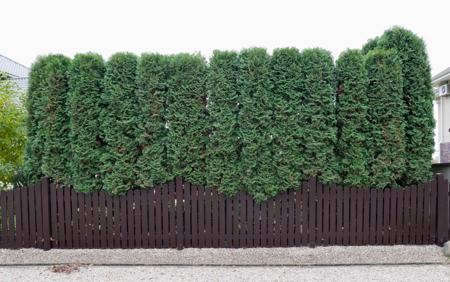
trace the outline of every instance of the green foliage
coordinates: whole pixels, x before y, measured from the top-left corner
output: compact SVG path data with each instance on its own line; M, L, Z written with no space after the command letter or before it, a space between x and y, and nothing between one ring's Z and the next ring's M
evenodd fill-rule
M171 176L167 162L167 142L166 115L167 99L169 87L170 63L170 58L166 56L155 54L143 54L138 67L138 100L140 115L140 120L138 124L139 129L139 145L141 153L137 162L137 184L142 187L151 187L155 184L163 183L170 180Z
M365 55L369 52L377 48L379 39L378 35L377 37L370 39L366 42L362 48L361 52Z
M406 122L405 134L406 154L407 156L402 184L407 185L423 182L428 180L432 177L431 167L432 155L434 151L434 130L433 103L434 95L432 90L431 81L430 68L426 51L425 45L422 39L410 31L399 27L395 27L386 31L380 39L378 44L380 48L396 50L402 64L403 88L403 96L406 106L405 116Z
M201 55L183 54L168 56L144 53L141 58L129 53L114 54L106 64L99 55L90 53L77 55L72 62L62 55L51 55L39 58L31 69L27 104L28 116L25 166L22 171L13 164L16 175L8 181L35 181L44 174L84 192L103 189L117 195L137 187L150 187L181 176L193 184L217 187L223 194L232 195L243 189L260 201L276 195L281 191L298 186L301 181L313 176L325 183L340 183L347 186L371 186L379 188L424 182L429 179L433 141L433 122L430 70L423 41L411 32L396 27L367 42L361 51L349 50L342 53L334 68L332 54L322 49L308 49L301 52L294 48L276 49L271 57L263 48L252 48L239 52L215 51L209 65ZM20 146L20 126L16 126L18 149ZM2 161L9 151L0 150ZM11 114L5 110L2 117ZM1 166L3 176L6 165Z
M402 80L401 63L395 51L378 49L368 53L366 59L366 66L368 73L369 81L367 95L369 100L368 115L370 126L368 137L368 146L370 155L369 172L372 187L380 188L384 188L391 185L395 185L396 181L401 177L404 170L405 160L405 122L404 118L405 108L402 92Z
M300 55L299 51L294 48L275 49L270 63L271 73L270 77L273 86L272 93L269 94L272 100L273 106L273 125L272 132L273 140L272 144L273 156L273 169L277 177L276 181L279 190L284 190L293 187L297 187L304 176L302 172L302 167L308 166L302 153L302 144L304 129L299 122L303 111L302 103L304 98L300 81L301 68Z
M50 55L45 58L45 85L41 99L43 103L43 114L41 126L39 128L44 134L44 140L42 162L42 170L43 174L52 177L55 181L63 183L69 183L70 173L70 161L72 156L68 144L70 144L69 135L69 124L67 104L68 88L68 71L70 64L70 59L62 55Z
M69 81L70 91L68 99L68 107L70 119L69 125L70 131L70 147L72 155L69 162L71 166L71 183L78 191L87 192L95 191L101 189L102 185L100 177L100 170L101 146L102 142L100 138L100 109L101 96L103 92L103 77L105 73L104 61L100 55L89 53L76 55L72 62Z
M337 91L337 109L338 143L336 147L336 152L339 163L339 174L342 179L342 184L348 186L364 186L369 184L367 161L369 156L366 142L369 126L367 118L368 100L366 93L368 80L367 73L364 62L364 57L360 51L356 50L347 50L341 54L336 63Z
M270 78L270 58L265 49L259 48L243 50L239 56L239 64L240 74L238 80L238 85L240 93L240 110L238 118L239 128L239 133L242 145L241 158L241 178L245 190L257 200L262 200L277 194L277 186L272 154L272 136L271 134L273 110L273 104L271 94L272 85Z
M106 64L106 71L104 79L104 92L102 96L101 129L101 137L105 144L101 160L101 174L104 189L114 194L122 194L134 186L136 179L136 161L138 156L137 127L139 107L136 93L137 87L136 79L137 71L138 58L134 55L130 53L117 53L112 56Z
M303 108L300 119L301 126L304 130L304 134L302 140L302 153L305 159L303 170L305 177L316 176L324 183L335 183L340 180L337 172L338 168L334 150L335 149L337 130L336 126L335 91L335 87L334 66L331 54L325 50L317 48L313 49L306 49L301 54L301 91L304 93Z
M206 83L207 69L205 59L199 55L180 54L171 57L168 102L167 114L168 128L168 142L167 155L169 166L171 167L173 176L183 176L189 181L195 184L205 184L205 154L207 122L206 109Z
M24 149L26 140L25 131L25 111L17 100L21 93L15 89L17 89L14 83L4 77L2 73L0 73L0 155L0 189L4 188L4 186L11 182L19 170L23 162Z
M32 65L29 77L29 84L26 102L27 117L26 121L27 137L25 153L25 158L23 171L24 177L27 182L35 182L43 175L42 170L42 161L45 139L44 140L43 120L45 116L44 111L44 99L46 95L46 74L45 69L47 57L39 57L36 62Z
M215 51L210 62L207 85L208 93L208 107L210 132L209 141L207 147L207 184L211 187L218 187L220 191L228 195L233 195L241 189L239 153L240 145L238 128L239 98L239 90L237 86L237 81L239 73L238 56L237 52L219 51Z

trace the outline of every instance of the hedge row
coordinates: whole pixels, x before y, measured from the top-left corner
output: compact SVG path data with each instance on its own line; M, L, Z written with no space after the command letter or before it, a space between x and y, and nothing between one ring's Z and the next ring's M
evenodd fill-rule
M41 57L32 67L27 107L29 111L26 171L31 181L44 173L83 192L104 189L114 194L121 194L131 188L153 186L181 175L194 184L218 187L224 194L231 195L242 189L262 201L284 190L298 186L300 181L315 175L323 182L355 186L385 187L421 182L429 179L431 162L433 127L428 64L423 42L408 31L396 27L365 46L362 51L348 50L340 55L335 67L331 53L322 49L308 49L301 52L294 48L276 49L271 56L262 48L247 49L240 52L215 51L209 63L199 55L182 54L170 56L147 54L138 57L129 53L116 53L106 62L97 54L79 54L72 61L60 55ZM423 114L410 117L414 110ZM410 66L411 59L419 68Z

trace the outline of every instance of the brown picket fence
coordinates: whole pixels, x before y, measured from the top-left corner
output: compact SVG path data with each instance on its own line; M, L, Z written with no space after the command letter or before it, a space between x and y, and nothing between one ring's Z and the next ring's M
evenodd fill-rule
M123 196L113 197L102 191L88 194L78 193L74 189L57 185L46 178L32 186L0 192L0 248L177 248L229 248L352 245L441 244L449 239L449 182L438 174L432 181L411 187L387 189L349 188L322 184L312 178L302 183L298 189L290 189L269 200L259 203L242 191L233 197L225 197L216 190L193 185L179 177L173 181L150 189L129 191Z

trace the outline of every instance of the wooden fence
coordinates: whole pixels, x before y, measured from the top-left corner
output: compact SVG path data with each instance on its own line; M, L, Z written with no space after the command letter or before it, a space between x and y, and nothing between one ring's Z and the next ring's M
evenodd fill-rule
M122 196L112 197L104 192L85 194L54 184L47 178L29 187L0 192L1 225L0 232L0 247L8 248L180 248L193 247L198 248L290 247L297 246L358 245L429 244L441 244L449 238L449 186L447 181L440 174L430 182L410 187L380 190L363 188L345 188L318 183L314 177L303 183L299 189L292 189L262 203L256 203L250 196L241 192L231 199L219 194L217 190L192 185L178 177L172 182L146 190L133 190Z

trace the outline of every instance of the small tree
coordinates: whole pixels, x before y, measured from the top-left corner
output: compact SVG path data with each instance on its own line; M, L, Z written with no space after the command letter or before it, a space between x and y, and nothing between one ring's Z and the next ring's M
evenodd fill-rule
M390 185L394 185L400 178L404 172L405 158L405 122L404 117L405 107L402 92L402 80L401 63L395 51L378 49L367 53L366 66L368 73L369 81L367 93L369 101L368 114L368 118L370 125L370 129L368 137L368 146L370 155L369 172L372 186L378 188L384 188Z
M434 150L434 127L433 106L434 94L432 90L431 81L430 67L425 45L422 39L410 31L399 27L395 27L386 31L380 39L378 44L379 48L396 50L402 65L403 89L403 97L406 107L405 115L406 125L405 129L406 159L402 184L407 185L428 181L432 175L431 169L432 157Z
M302 138L302 153L305 159L303 167L303 174L308 177L311 176L316 176L325 183L334 183L339 182L337 161L335 155L335 150L337 130L336 119L335 96L335 89L336 85L335 80L333 59L329 51L316 48L314 49L306 49L301 54L301 90L304 94L303 107L302 113L300 119L301 126L304 130L304 138Z
M39 57L36 62L32 65L29 77L29 85L25 104L27 112L26 124L27 134L27 138L25 150L25 157L23 173L26 180L26 182L35 182L43 175L42 170L42 160L45 140L44 138L43 121L45 116L44 111L44 99L46 95L46 75L45 71L46 61L46 57Z
M143 54L138 67L138 99L140 118L138 125L139 147L141 151L137 164L137 184L142 187L148 187L171 180L171 174L168 167L167 156L167 137L168 131L166 127L167 119L166 115L168 94L169 89L170 61L169 57L157 54Z
M42 93L43 110L42 123L38 130L42 130L44 134L44 140L42 162L42 171L44 175L52 177L55 181L63 183L69 183L70 175L70 168L69 166L71 157L69 135L69 125L67 104L68 88L68 72L71 60L63 55L50 55L45 58L45 87Z
M100 137L100 109L101 98L103 91L103 79L105 72L104 62L101 56L96 54L89 53L76 55L72 62L70 70L70 78L69 82L70 90L68 101L68 107L70 119L70 147L72 155L70 160L71 170L71 182L78 191L87 192L91 192L101 189L102 185L100 175L100 161L102 150L102 141Z
M273 102L273 126L272 130L273 140L272 148L273 152L274 170L277 176L277 184L280 189L285 189L298 186L300 182L304 177L301 168L307 164L302 153L302 140L304 137L304 129L301 125L300 118L303 112L302 104L305 98L302 91L300 81L301 68L300 55L299 51L294 48L275 49L270 63L271 69L271 79L273 86L271 98Z
M114 194L122 194L135 185L136 177L136 162L138 154L137 129L137 120L136 116L139 111L138 102L136 95L137 86L136 81L138 58L134 55L130 53L115 53L106 64L106 71L104 79L104 93L102 97L101 128L101 137L105 143L104 152L101 159L101 174L104 189Z
M0 189L4 188L10 183L22 164L23 160L23 156L26 138L25 133L25 112L20 103L17 103L20 93L17 89L16 85L5 76L4 74L0 73L0 157Z
M271 134L273 119L273 101L271 95L272 84L270 78L270 58L265 49L259 48L243 50L239 56L239 66L240 72L238 80L240 109L238 118L239 128L239 134L242 146L240 160L243 185L246 191L258 200L263 200L278 193L277 189L276 180L272 154L272 134Z
M337 110L338 142L336 150L339 163L339 173L342 179L343 184L349 186L364 186L369 184L368 171L368 150L366 142L368 131L368 122L367 118L368 100L366 91L368 82L367 71L364 64L364 57L360 51L356 50L347 50L341 54L336 63L337 91Z
M238 131L239 93L237 83L239 71L238 66L238 54L235 52L221 51L215 51L211 59L208 74L207 88L209 93L208 98L208 107L210 131L209 141L207 145L207 182L210 187L218 187L220 191L228 195L233 195L241 189L239 153L240 143Z
M195 184L205 184L205 153L207 137L206 132L207 128L206 103L206 84L207 68L205 59L199 55L182 54L171 57L167 115L168 137L168 146L167 150L168 162L171 168L173 176L183 176L189 181Z

